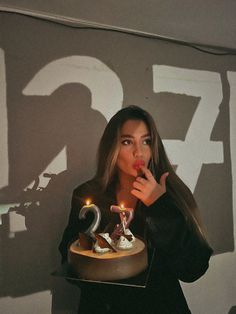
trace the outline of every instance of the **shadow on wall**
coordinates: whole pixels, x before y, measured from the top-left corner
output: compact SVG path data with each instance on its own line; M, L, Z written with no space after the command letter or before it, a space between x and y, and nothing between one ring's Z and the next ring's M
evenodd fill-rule
M0 191L0 204L7 204L14 203L19 204L10 208L8 213L2 216L2 223L0 227L1 241L1 279L2 285L0 296L21 296L47 290L52 290L52 278L50 274L60 263L60 257L58 251L58 246L67 221L70 209L70 202L72 191L77 185L90 178L94 173L94 164L98 143L106 123L105 119L98 111L91 109L91 96L89 90L80 84L69 84L60 88L48 97L22 97L21 104L9 113L9 153L10 175L9 186ZM44 173L44 177L48 177L49 183L44 187L40 186L39 176L65 146L67 154L67 169L57 174L49 173ZM11 233L11 214L19 215L25 219L25 226L27 230ZM25 189L33 180L35 182L33 187Z

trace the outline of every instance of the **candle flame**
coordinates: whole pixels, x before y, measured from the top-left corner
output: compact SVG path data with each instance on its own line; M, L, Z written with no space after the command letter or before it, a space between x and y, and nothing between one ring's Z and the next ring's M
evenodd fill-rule
M125 209L124 204L125 203L121 203L120 206L121 210L124 210Z
M88 200L87 198L86 203L87 206L91 204L91 200L89 198Z

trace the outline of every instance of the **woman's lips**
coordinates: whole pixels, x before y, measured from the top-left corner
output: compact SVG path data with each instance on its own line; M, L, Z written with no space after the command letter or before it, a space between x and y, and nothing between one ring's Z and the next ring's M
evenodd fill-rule
M145 166L145 162L142 160L136 160L133 165L133 167L135 170L139 170L141 166Z

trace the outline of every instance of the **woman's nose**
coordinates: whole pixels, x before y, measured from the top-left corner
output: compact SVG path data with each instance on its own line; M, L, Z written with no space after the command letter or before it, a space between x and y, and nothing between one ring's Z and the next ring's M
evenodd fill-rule
M135 144L134 149L134 156L137 157L142 157L143 153L142 148L140 144Z

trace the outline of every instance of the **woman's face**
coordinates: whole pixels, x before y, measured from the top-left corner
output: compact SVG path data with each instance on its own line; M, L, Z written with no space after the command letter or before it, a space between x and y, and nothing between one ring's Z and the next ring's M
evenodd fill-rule
M151 149L150 145L151 141L149 131L145 123L141 120L127 120L123 125L121 129L121 133L119 141L120 147L116 164L118 169L119 175L123 175L137 177L140 173L139 166L141 165L147 167L151 157Z

